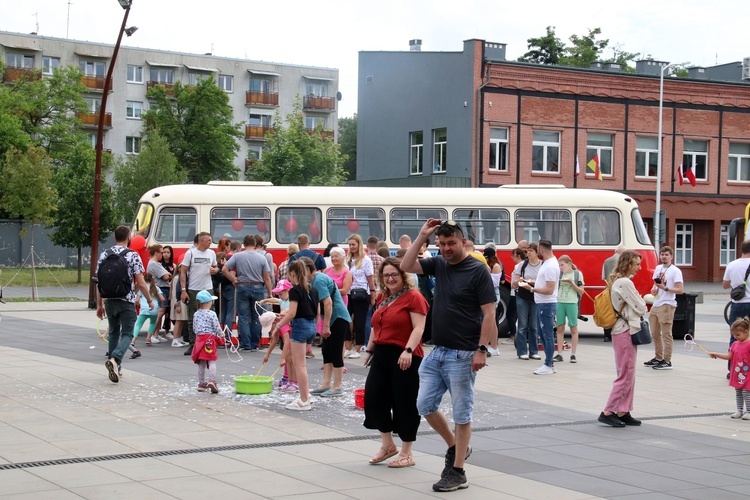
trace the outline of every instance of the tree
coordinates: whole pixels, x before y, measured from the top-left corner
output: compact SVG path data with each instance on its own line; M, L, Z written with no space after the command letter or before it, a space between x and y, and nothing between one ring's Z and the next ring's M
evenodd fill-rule
M561 59L560 64L570 66L585 68L589 68L592 63L598 61L600 55L609 43L609 40L596 40L596 36L601 34L601 28L597 28L589 31L588 35L580 36L574 34L569 39L573 45L565 48L565 56Z
M114 169L114 181L115 203L119 211L127 221L133 220L135 216L138 202L142 195L151 189L165 185L186 183L187 177L183 170L179 167L177 159L170 150L167 140L156 132L152 132L144 144L144 148L140 154L132 157L126 162L119 162Z
M237 141L242 135L237 125L232 124L233 113L226 93L217 86L213 76L198 81L196 85L184 85L178 82L169 90L160 84L148 90L147 95L152 102L151 108L143 115L147 128L146 136L156 131L166 139L170 150L177 159L179 165L186 173L189 181L195 183L205 183L212 180L237 180L239 175L239 170L233 163L239 148Z
M339 131L338 135L341 152L348 157L342 166L347 175L347 180L356 180L357 135L357 115L356 113L351 117L340 118L338 122Z
M611 63L615 63L620 64L623 71L626 72L635 72L635 68L628 64L633 61L640 56L640 53L631 53L627 52L622 49L622 44L617 44L612 48L613 52L613 56L609 59L605 59L601 62Z
M82 249L92 243L93 201L95 167L95 152L87 141L81 139L70 151L64 161L65 165L57 169L53 177L52 184L58 194L57 207L52 224L55 229L50 236L53 243L60 246L77 249L78 275L78 282L82 282ZM114 206L112 192L105 186L100 195L99 229L98 242L104 242L121 220ZM111 156L105 153L103 160L102 174L106 173L111 162Z
M274 119L274 132L267 135L263 158L250 167L250 174L253 179L261 181L271 181L274 185L325 186L342 185L346 177L343 165L347 157L341 153L339 145L334 143L331 138L322 138L322 124L318 125L314 131L308 131L305 127L305 117L301 110L301 100L298 95L294 103L292 112L284 120L287 125L286 129L278 112Z
M24 219L32 225L49 222L52 214L55 209L56 192L51 185L52 174L51 161L44 149L36 146L30 145L25 151L13 148L6 152L5 157L0 169L0 205L11 217ZM25 228L21 229L21 236L25 235Z
M538 64L551 65L555 65L559 64L566 50L565 45L556 35L554 26L547 26L546 30L547 32L545 36L536 38L531 38L527 39L529 51L519 58L518 61Z

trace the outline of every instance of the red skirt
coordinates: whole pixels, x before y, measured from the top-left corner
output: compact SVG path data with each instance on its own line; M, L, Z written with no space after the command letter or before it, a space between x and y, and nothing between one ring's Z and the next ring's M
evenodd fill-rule
M192 351L192 360L197 364L200 360L209 361L218 359L217 350L219 346L218 337L211 334L198 334Z

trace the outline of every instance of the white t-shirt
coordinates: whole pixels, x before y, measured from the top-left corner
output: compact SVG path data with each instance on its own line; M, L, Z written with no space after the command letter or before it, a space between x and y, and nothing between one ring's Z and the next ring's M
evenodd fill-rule
M750 263L750 258L740 258L729 263L726 267L723 280L730 281L731 287L733 288L740 285L744 281L744 277ZM731 300L732 302L739 303L750 303L750 286L746 286L744 298L738 301Z
M208 290L211 291L213 287L210 271L211 267L216 265L216 255L214 251L210 249L201 251L194 247L187 251L183 260L182 265L188 268L188 289L194 291Z
M683 283L683 278L681 270L673 264L666 268L661 264L656 267L653 278L659 277L668 288L674 288L677 283ZM672 292L668 292L659 288L652 307L656 307L667 304L676 307L676 294Z
M557 297L559 282L559 276L560 272L558 260L554 257L552 257L543 261L542 265L539 269L534 286L534 288L545 288L548 284L548 282L554 282L554 290L552 294L546 295L535 292L534 295L534 301L536 304L547 303L557 303Z

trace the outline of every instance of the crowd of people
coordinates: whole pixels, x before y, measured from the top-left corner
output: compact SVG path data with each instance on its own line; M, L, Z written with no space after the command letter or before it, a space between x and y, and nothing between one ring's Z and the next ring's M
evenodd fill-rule
M211 235L201 232L183 258L173 261L172 248L153 245L146 269L137 254L127 249L130 232L124 225L115 230L115 245L101 254L97 268L99 287L97 316L109 318L107 368L109 380L116 383L122 375L122 358L129 349L134 359L143 355L135 346L140 329L148 321L145 345L171 341L173 347L185 347L198 367L198 392L219 393L216 377L217 349L228 340L226 326L237 322L240 349L253 352L261 345L261 332L271 334L264 364L277 344L281 349L280 364L286 367L279 390L299 395L285 408L302 412L313 408L313 397L341 397L345 360L361 359L369 369L365 386L364 427L380 432L380 447L369 462L397 469L415 465L412 449L422 417L446 443L445 463L434 491L452 491L468 487L464 463L469 456L477 372L485 366L489 356L498 354L498 305L505 308L507 329L519 360L540 360L539 343L545 356L534 375L556 374L555 362L564 362L564 335L567 326L571 336L570 363L577 363L579 300L585 292L584 276L568 255L555 256L551 241L522 242L510 252L515 266L508 276L492 244L479 253L456 221L427 220L414 240L405 235L395 257L375 237L365 241L357 234L350 235L346 249L332 244L323 256L310 249L309 236L302 234L287 250L288 257L277 269L258 235L246 235L240 249L230 241L220 241L218 252L211 250ZM604 336L613 343L616 377L598 421L615 428L642 424L633 415L637 347L630 339L640 329L648 307L631 280L641 268L641 254L619 247L604 264L602 278L609 290L617 320ZM750 268L750 241L744 241L741 258L727 266L723 287L732 289L730 352L710 354L729 361L729 384L736 389L737 412L731 417L750 420L749 339L750 292L745 285ZM654 270L650 327L653 333L655 356L645 364L657 370L671 369L672 329L677 295L684 293L682 274L672 263L674 252L668 245L659 249L660 265ZM324 378L318 387L311 389L306 364L314 339L320 338ZM115 280L118 257L129 284L122 292L101 284ZM439 409L444 393L450 392L453 426ZM438 250L436 256L426 250L433 236ZM510 288L509 303L504 303L501 287ZM278 312L265 311L274 304Z

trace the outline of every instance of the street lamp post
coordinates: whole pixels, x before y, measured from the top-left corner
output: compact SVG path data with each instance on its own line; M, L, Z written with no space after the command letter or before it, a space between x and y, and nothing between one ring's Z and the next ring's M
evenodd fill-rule
M96 157L95 168L93 210L89 292L88 307L92 309L97 308L95 285L94 279L98 260L98 249L100 220L101 180L103 145L103 132L105 120L106 108L111 79L122 38L125 32L129 37L137 28L133 27L126 29L127 20L133 0L117 0L125 11L122 23L103 87L103 94L99 114L95 152Z

